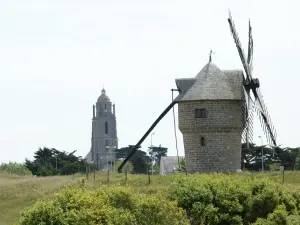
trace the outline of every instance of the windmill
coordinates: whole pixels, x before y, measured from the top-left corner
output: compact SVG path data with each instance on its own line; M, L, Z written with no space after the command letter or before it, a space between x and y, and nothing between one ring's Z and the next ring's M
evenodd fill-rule
M247 143L247 149L252 141L253 131L253 111L256 109L268 141L270 145L276 145L276 134L260 92L260 84L258 79L252 78L252 68L253 48L252 29L249 21L249 33L248 54L247 59L241 46L231 15L228 20L245 72L245 76L242 70L234 71L223 71L211 62L211 57L212 51L210 52L209 61L197 75L193 78L188 78L176 79L177 89L171 89L172 93L172 101L166 109L161 114L132 149L130 153L121 164L118 169L120 173L123 167L132 156L162 118L178 103L179 127L183 135L187 168L188 172L214 172L222 170L231 171L239 170L241 165L241 135L243 141ZM173 100L173 91L178 91L179 95ZM250 95L252 92L254 99Z
M253 67L253 45L252 28L249 19L248 44L248 50L247 59L240 42L233 20L229 10L229 16L228 20L231 32L239 54L245 73L244 83L245 101L246 114L244 118L245 118L245 128L242 135L242 139L246 144L248 150L249 148L249 143L253 142L253 109L257 112L265 135L268 143L271 146L276 146L276 132L271 122L271 120L265 104L264 103L260 89L260 83L258 79L252 77ZM251 92L255 98L253 100L251 97Z

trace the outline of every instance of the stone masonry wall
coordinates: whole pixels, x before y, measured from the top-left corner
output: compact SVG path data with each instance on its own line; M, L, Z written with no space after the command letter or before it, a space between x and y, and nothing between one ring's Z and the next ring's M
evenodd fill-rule
M241 140L242 118L242 102L239 100L216 100L212 101L199 101L179 102L178 106L179 114L179 128L183 134L185 154L186 161L188 172L205 172L228 171L235 171L241 168ZM195 118L195 108L205 108L207 112L207 118ZM201 140L202 136L205 140L205 146L201 146Z

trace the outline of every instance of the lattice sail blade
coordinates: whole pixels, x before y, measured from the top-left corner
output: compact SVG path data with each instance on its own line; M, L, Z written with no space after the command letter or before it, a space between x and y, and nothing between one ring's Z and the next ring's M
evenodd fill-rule
M272 124L271 120L267 111L266 105L265 105L261 94L259 89L258 88L256 97L257 103L257 109L261 122L262 128L263 128L267 138L269 145L274 146L276 146L276 139L274 126Z
M233 21L230 11L229 12L229 16L228 20L231 32L237 48L239 53L240 58L242 62L246 75L247 80L251 80L252 78L250 69L248 64L247 61L244 51L242 47Z
M250 19L249 21L249 25L248 40L248 54L247 61L248 65L252 64L253 56L253 44L252 29L250 22Z
M246 148L249 149L250 144L253 143L253 118L255 106L255 104L252 100L249 94L249 91L248 94L245 90L245 99L243 108L246 108L244 117L245 119L245 126L242 135L242 140L245 144L246 142ZM246 100L247 98L247 102Z

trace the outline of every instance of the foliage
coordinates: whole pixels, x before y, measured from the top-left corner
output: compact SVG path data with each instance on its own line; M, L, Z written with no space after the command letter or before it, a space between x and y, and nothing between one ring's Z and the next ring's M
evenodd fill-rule
M268 166L270 171L275 171L280 169L280 163L276 162L271 162L273 163L269 163Z
M130 145L127 147L120 148L115 150L116 155L116 159L120 160L124 160L129 154L131 152L131 148L135 146L132 145Z
M143 151L139 148L135 153L129 160L132 164L134 169L133 173L146 173L147 171L148 165L148 161L149 163L150 159L146 152ZM121 148L116 150L116 159L119 160L124 160L129 154L134 146L133 145L129 145L128 147Z
M80 172L85 172L87 164L86 161L81 158L74 155L75 151L68 153L64 151L60 151L53 148L52 149L46 148L42 148L44 149L39 148L39 150L35 152L34 158L33 162L27 159L25 161L25 165L34 175L41 176L46 176L59 175L57 174L64 175L68 175Z
M21 163L12 162L8 162L10 163L4 163L0 164L0 172L5 172L13 174L22 175L31 175L31 174L30 170L23 164Z
M287 224L288 216L295 217L300 210L298 201L300 194L292 194L281 185L270 181L266 179L250 179L246 177L230 176L218 174L204 175L199 176L191 175L187 177L181 175L171 186L169 196L170 200L177 200L179 206L185 209L192 225L201 224L220 224L224 225L235 224L264 224L264 218L274 222L269 224Z
M179 164L180 162L180 166L185 168L186 166L185 158L181 158Z
M295 168L296 170L300 170L300 156L298 156L295 161Z
M263 147L264 162L264 166L265 170L270 170L274 169L274 163L280 163L280 165L284 166L285 170L292 170L296 169L297 165L297 158L300 157L300 148L281 148L278 146L273 149L266 146L257 146L251 143L248 150L246 147L246 145L244 142L242 145L242 169L253 170L257 171L261 169L262 159L262 149Z
M153 166L154 174L159 174L160 172L160 166L159 165L155 165Z
M235 186L236 182L241 183L245 183L245 192L248 193L248 188L257 180L259 185L264 181L270 182L272 186L278 189L278 193L282 196L281 191L283 187L289 188L288 195L291 196L299 212L291 213L290 207L286 207L287 215L287 224L295 224L299 223L300 194L300 172L296 171L289 171L285 173L285 181L282 185L282 173L278 172L252 172L234 173L230 175L213 174L209 175L198 174L192 175L177 174L162 176L151 176L151 183L148 185L148 176L137 174L128 174L126 183L124 174L114 173L110 173L109 183L107 180L108 172L96 172L94 181L92 172L89 176L88 179L84 176L77 175L73 176L57 176L45 178L40 178L30 177L25 179L22 177L5 173L0 174L0 221L5 224L10 224L19 219L20 212L24 207L36 202L37 198L47 198L48 194L68 183L78 185L77 180L81 181L79 186L87 188L108 188L116 186L122 188L123 184L125 188L129 186L134 188L136 194L142 193L156 197L158 194L168 196L172 195L169 187L177 183L183 178L187 179L188 184L194 180L208 184L206 180L211 179L210 185L215 184L214 179L225 180L227 181L222 183L225 187L226 182L233 182L231 186ZM215 201L219 199L223 201L228 199L229 203L238 195L232 190L224 192L230 197L224 197L220 194L216 195L219 191L212 193L214 197L212 203L215 208ZM188 196L195 192L190 184L190 188L185 201L192 199ZM208 208L210 215L214 216L213 212L214 208ZM261 204L264 204L261 198L258 196L257 201L261 199ZM241 189L238 185L237 192L241 192ZM182 185L183 189L187 190L186 185ZM259 222L259 218L257 220L248 224ZM220 212L226 213L226 208ZM265 222L267 218L260 218ZM261 192L266 192L263 187ZM290 205L285 203L279 205ZM290 202L288 198L285 202ZM273 196L272 192L269 196ZM106 184L110 187L105 187ZM81 192L84 194L87 192Z
M186 172L186 165L185 158L181 158L179 161L179 168L177 168L176 167L175 172L182 172L180 173L185 172Z
M162 224L190 224L183 210L177 207L176 202L168 200L163 194L156 190L153 196L153 191L146 193L127 187L115 186L113 187L104 187L96 189L89 189L70 187L64 189L46 200L39 201L33 206L28 208L23 211L19 224L24 225L53 224L72 224L76 225L87 224L122 224L126 225L137 224L141 225Z
M288 215L286 208L284 205L279 205L275 210L275 211L267 216L267 219L259 218L256 221L253 225L299 225L300 223L300 216L296 214L292 215Z
M131 161L128 161L124 166L122 169L123 172L128 171L126 172L131 173L135 170L134 169L133 165ZM122 160L118 160L114 166L115 167L115 171L117 171L118 168L122 162Z
M149 153L151 158L153 157L155 164L156 165L160 165L160 163L161 157L166 156L167 156L168 148L163 147L160 145L158 146L153 146L149 147Z

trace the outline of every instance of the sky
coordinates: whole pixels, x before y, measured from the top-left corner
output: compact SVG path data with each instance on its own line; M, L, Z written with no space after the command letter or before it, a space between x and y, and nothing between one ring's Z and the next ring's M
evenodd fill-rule
M228 9L230 9L243 47L247 49L248 20L251 19L254 43L253 76L260 79L261 91L277 133L277 142L283 146L296 147L300 146L298 129L300 125L300 107L296 100L299 88L298 61L300 52L299 1L256 0L249 2L234 0L224 1L220 0L201 1L151 0L153 1L129 0L102 1L96 0L12 0L8 1L0 0L0 162L12 161L23 162L25 158L31 159L40 146L69 151L77 150L77 155L85 156L90 150L92 106L96 101L104 85L108 96L116 106L116 110L119 147L136 144L153 122L171 101L171 88L176 88L175 79L194 77L207 62L210 49L214 50L213 61L220 69L242 69L242 65L227 23ZM172 111L154 128L153 145L161 145L169 149L168 155L176 155ZM184 155L182 135L177 128L179 154ZM260 145L258 136L263 134L256 120L254 139ZM150 135L141 146L145 151L150 144ZM175 110L177 123L177 106Z

